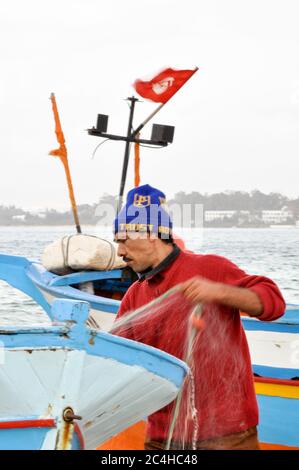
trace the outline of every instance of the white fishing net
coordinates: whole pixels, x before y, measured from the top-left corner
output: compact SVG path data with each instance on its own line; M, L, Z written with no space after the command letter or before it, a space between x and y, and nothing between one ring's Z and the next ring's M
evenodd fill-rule
M174 288L159 298L132 312L128 312L115 322L111 330L114 334L147 344L167 352L187 362L190 368L190 373L186 379L182 390L177 399L169 405L148 417L147 432L147 439L156 440L166 449L195 449L205 440L224 435L230 429L234 429L242 423L247 396L252 390L245 390L248 382L241 377L248 373L248 358L241 352L240 341L240 332L245 335L240 322L238 311L233 312L229 309L221 308L211 304L198 308L190 304L182 294Z

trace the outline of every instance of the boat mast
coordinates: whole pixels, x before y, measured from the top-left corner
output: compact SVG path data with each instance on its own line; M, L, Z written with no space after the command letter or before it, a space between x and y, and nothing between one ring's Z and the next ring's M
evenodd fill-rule
M136 97L133 96L126 99L130 102L130 111L128 124L127 135L123 136L107 133L108 115L98 114L97 123L96 127L88 128L88 134L94 136L105 138L107 140L125 141L126 143L123 164L117 207L118 213L122 207L124 190L126 181L129 159L131 143L145 144L152 147L165 147L173 141L174 130L173 126L153 124L151 139L139 139L139 132L161 108L162 104L144 121L138 126L136 130L133 129L133 120L135 107L135 103L139 101Z
M133 96L126 99L130 102L130 110L128 126L127 133L127 138L126 142L125 149L123 164L122 173L119 192L117 207L117 212L119 212L122 206L123 201L123 197L126 179L130 153L131 143L130 138L133 132L133 120L135 104L139 99Z
M66 148L64 135L62 129L55 96L53 92L50 97L50 101L51 99L55 123L55 131L57 138L57 140L60 146L58 149L50 151L48 154L57 157L59 157L64 167L67 183L70 201L77 233L82 234L81 229L75 197L71 175L68 161L67 148Z

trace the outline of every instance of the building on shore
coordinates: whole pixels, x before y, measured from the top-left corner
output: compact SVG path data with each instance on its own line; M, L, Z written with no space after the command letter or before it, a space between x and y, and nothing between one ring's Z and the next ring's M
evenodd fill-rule
M205 211L204 214L204 221L206 222L210 222L215 220L219 220L230 219L234 218L236 215L249 216L250 212L251 211L245 210L240 211L234 210L211 210L209 211Z
M284 207L280 210L263 210L261 211L262 219L263 222L273 224L280 224L285 222L289 219L292 219L294 216L292 211L288 210L288 207Z
M271 226L287 224L291 226L295 226L296 222L294 213L286 207L279 210L261 210L257 211L241 210L208 210L204 211L204 222L212 226L220 226L223 224L226 226L244 226L250 225L251 226Z

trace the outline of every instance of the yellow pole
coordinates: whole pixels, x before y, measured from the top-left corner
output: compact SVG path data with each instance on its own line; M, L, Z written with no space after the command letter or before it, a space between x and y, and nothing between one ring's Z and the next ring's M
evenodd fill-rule
M78 214L76 202L73 187L71 175L68 162L67 153L63 131L62 130L59 116L55 96L53 92L50 97L52 104L53 111L54 115L55 125L55 131L57 138L57 140L60 145L58 149L50 151L48 155L59 157L62 162L64 167L67 180L68 189L75 223L76 227L77 233L81 233L81 229Z
M134 168L135 166L134 179L135 179L134 181L135 187L138 187L140 184L140 145L139 143L135 143L134 151L135 155ZM136 137L137 137L138 140L140 136L139 132Z

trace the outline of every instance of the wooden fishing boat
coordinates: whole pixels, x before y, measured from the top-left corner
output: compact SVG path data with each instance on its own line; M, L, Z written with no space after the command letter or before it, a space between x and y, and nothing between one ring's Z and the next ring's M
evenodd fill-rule
M1 355L0 374L0 449L93 449L114 435L174 400L188 371L185 363L157 349L126 339L91 329L84 325L89 313L88 303L64 300L56 300L52 307L52 316L56 323L48 326L10 327L2 328L0 332Z
M0 254L0 278L27 294L41 306L50 317L54 300L62 298L90 302L90 323L105 331L109 330L113 323L120 304L120 300L132 282L127 276L126 270L121 269L108 271L83 271L61 276L52 273L46 270L40 263L31 261L24 257ZM265 322L246 316L242 316L242 321L248 340L254 373L258 376L280 379L294 379L299 377L298 351L299 339L299 305L289 304L283 317L273 322ZM92 282L95 294L89 294L79 289L79 285L86 282Z
M82 271L62 276L51 273L44 268L41 263L29 260L25 257L0 254L0 279L5 281L26 294L39 304L51 318L51 307L55 299L62 299L79 300L90 302L90 317L92 317L98 327L106 331L110 328L114 320L114 315L117 311L119 307L119 300L114 299L113 297L121 298L125 293L131 282L126 276L125 270L97 271ZM79 285L92 281L94 290L97 295L91 294L79 289Z
M299 448L297 425L297 421L299 414L299 381L298 353L299 343L299 306L290 304L283 317L273 322L263 322L247 316L242 316L242 321L247 337L250 350L260 413L259 433L262 447L274 449ZM66 298L90 302L90 310L89 314L94 322L104 330L109 329L113 322L121 300L113 299L113 294L121 298L132 281L126 278L123 270L101 271L88 271L75 273L64 276L58 276L45 270L40 263L30 261L23 257L16 257L8 255L0 255L0 277L27 294L40 304L53 320L52 306L56 299ZM132 427L102 445L101 449L138 449L142 448L145 429L144 420ZM92 282L97 293L104 292L105 296L88 294L78 288L79 283ZM101 441L97 441L94 445L99 445ZM126 427L131 423L127 422Z

